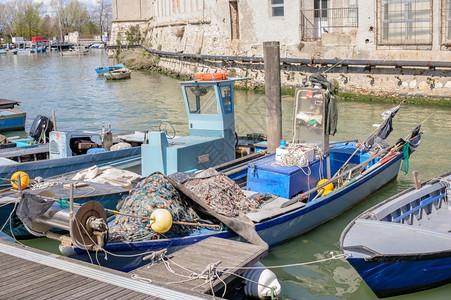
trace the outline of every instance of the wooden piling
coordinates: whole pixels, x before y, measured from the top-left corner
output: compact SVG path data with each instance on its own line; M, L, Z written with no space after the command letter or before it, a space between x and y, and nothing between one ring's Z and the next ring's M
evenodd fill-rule
M279 42L275 41L263 42L264 65L265 77L266 103L267 140L268 144L268 152L274 152L279 145L282 138L282 118L281 95L280 59L280 51Z

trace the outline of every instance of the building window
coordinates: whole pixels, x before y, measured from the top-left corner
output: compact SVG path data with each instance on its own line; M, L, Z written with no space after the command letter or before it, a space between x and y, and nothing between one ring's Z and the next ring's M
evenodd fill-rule
M446 1L445 8L445 12L444 16L442 32L443 38L443 43L448 44L448 45L451 44L451 0L443 0Z
M378 36L378 43L382 45L430 45L432 42L432 0L378 0L379 27Z
M271 5L271 16L274 17L283 17L284 15L284 0L272 0L270 1Z

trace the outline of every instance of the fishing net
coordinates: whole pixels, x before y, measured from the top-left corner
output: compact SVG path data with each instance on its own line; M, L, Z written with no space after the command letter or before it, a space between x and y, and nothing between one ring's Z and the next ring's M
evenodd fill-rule
M200 174L194 178L189 178L184 182L184 186L199 197L204 202L216 212L229 217L238 216L240 212L246 213L250 211L255 211L261 203L256 199L248 199L240 188L239 185L226 176L218 173L215 174L209 173Z
M120 240L135 241L153 239L158 239L162 236L151 229L151 225L152 221L148 219L155 209L162 208L170 211L174 221L194 222L197 216L193 209L189 207L187 202L183 200L180 194L164 175L160 173L154 173L137 184L130 194L125 200L119 212L126 215L116 215L109 231L111 240ZM163 235L168 238L171 237L185 235L193 231L197 230L197 227L184 225L173 224L170 230Z

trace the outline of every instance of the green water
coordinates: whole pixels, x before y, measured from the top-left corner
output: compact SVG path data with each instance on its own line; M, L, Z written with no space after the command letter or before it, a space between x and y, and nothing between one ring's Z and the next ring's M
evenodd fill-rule
M102 125L112 125L113 132L137 130L152 130L161 121L171 122L179 135L188 133L187 120L178 81L155 73L134 70L131 80L109 82L97 77L94 68L99 66L113 64L100 49L84 57L61 57L56 53L12 56L8 55L0 56L0 98L23 101L19 109L27 112L27 130L38 113L51 117L51 111L55 109L58 129L99 130ZM431 115L421 128L424 134L421 144L410 160L411 170L418 170L423 181L450 171L451 137L451 107L409 104L402 107L393 121L394 130L387 141L392 142L407 135L415 126ZM329 262L300 266L273 269L281 282L283 291L280 299L378 299L345 260L334 260ZM263 263L269 266L310 262L330 257L332 252L337 254L339 236L346 225L362 211L398 192L412 186L411 174L399 173L398 180L339 217L303 235L270 250ZM394 105L384 103L338 102L339 114L338 132L331 140L358 139L362 142L374 129L373 124L381 122L380 113ZM265 95L239 90L236 97L236 127L239 134L251 132L265 132ZM450 299L451 285L442 287L414 294L397 297L391 299ZM291 136L291 128L293 101L290 96L283 96L283 127L284 137L289 140ZM57 242L41 239L22 241L28 245L57 253Z

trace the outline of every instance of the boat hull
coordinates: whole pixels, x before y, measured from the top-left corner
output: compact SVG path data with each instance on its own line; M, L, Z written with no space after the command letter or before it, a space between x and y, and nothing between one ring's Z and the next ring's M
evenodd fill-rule
M377 260L367 260L363 258L348 258L349 262L364 280L376 295L380 298L388 297L425 290L443 285L451 282L451 251L427 255L420 253L416 255L401 256L386 256L378 257Z
M25 112L21 112L13 109L3 109L5 110L0 110L0 132L12 131L19 130L24 130L25 126L26 114Z

